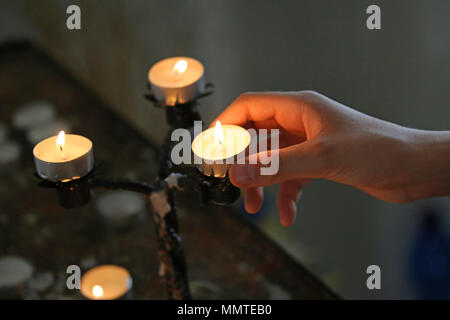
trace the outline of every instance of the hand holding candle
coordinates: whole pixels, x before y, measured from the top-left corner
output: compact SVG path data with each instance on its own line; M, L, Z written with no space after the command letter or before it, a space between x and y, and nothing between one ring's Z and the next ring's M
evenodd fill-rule
M279 183L278 204L281 222L285 226L291 225L295 219L297 208L296 204L304 187L313 179L326 179L353 186L379 199L389 202L399 203L432 196L450 195L450 173L449 169L450 149L450 131L425 131L407 128L371 117L345 106L318 93L310 91L298 92L273 92L244 94L233 102L217 119L223 122L256 128L277 129L283 130L280 139L281 148L276 152L279 158L279 170L271 175L261 174L261 164L240 164L232 166L229 173L230 180L234 185L245 189L245 206L247 211L251 213L257 212L261 207L263 200L261 187Z

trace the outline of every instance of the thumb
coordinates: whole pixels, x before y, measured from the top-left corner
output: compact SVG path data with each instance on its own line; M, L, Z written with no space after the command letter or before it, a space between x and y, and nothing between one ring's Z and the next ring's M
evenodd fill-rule
M229 176L232 183L238 187L245 188L263 186L275 184L296 178L320 178L324 167L324 158L322 150L315 141L310 140L299 144L267 152L261 152L250 156L247 160L245 164L236 164L232 166L229 171Z

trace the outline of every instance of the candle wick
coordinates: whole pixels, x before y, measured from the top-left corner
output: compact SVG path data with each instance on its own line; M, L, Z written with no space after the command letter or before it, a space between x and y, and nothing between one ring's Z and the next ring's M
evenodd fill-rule
M63 150L62 145L59 145L60 151L63 152Z

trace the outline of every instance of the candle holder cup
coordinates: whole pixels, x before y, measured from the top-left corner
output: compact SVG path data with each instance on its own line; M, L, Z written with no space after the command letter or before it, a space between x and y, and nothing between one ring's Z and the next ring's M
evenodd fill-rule
M171 127L176 128L185 128L193 126L194 121L201 120L200 114L197 109L197 100L208 96L213 93L213 87L214 87L212 83L207 83L205 87L205 91L201 94L194 100L183 103L177 103L174 105L168 105L163 102L157 100L154 94L150 91L150 93L143 96L155 106L155 107L165 109L167 122ZM148 85L149 90L151 90L151 86Z
M89 182L85 177L80 179L74 180L66 182L57 183L57 197L60 204L63 208L75 208L83 206L89 202L91 198L91 192Z
M230 205L237 201L240 197L240 189L233 185L229 179L228 174L224 177L220 177L208 176L202 173L196 166L188 165L178 165L173 168L173 171L185 175L191 184L193 189L198 192L200 199L200 203L203 205L213 204L218 205Z
M201 203L206 204L210 203L218 205L228 205L232 204L237 201L240 197L240 189L233 185L227 176L223 178L207 177L206 176L201 185Z
M54 182L47 180L43 179L35 172L35 176L41 180L38 184L39 187L56 189L57 198L59 203L62 207L66 209L77 208L83 206L89 202L91 198L91 189L89 180L92 176L92 172L86 176L78 179L74 179L69 181L63 182L62 181Z

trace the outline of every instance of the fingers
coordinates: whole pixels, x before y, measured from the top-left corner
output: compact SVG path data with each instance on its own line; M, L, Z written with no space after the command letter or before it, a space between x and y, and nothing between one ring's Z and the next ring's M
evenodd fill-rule
M212 122L212 126L218 120L225 124L234 124L246 127L250 123L269 122L275 120L277 125L289 131L304 131L302 119L302 115L304 111L303 104L294 94L288 92L278 93L274 92L272 93L269 92L265 93L246 93L237 98L216 120Z
M297 213L297 203L301 195L302 189L309 183L310 179L299 179L297 180L289 180L281 183L278 194L277 203L280 214L280 222L283 226L287 227L293 224L295 220Z
M259 187L255 188L250 188L244 189L244 201L245 209L248 213L252 214L256 213L261 209L263 202L263 189L262 187Z
M261 157L263 154L268 155L267 159L271 159L269 165L261 165L261 161L257 161L257 164L253 164L249 161L244 164L238 164L232 165L229 171L229 176L232 183L238 187L242 188L246 188L270 185L297 178L321 178L325 167L325 161L315 141L306 141L306 142L284 148L277 150L272 150L267 153L261 153L252 156Z

